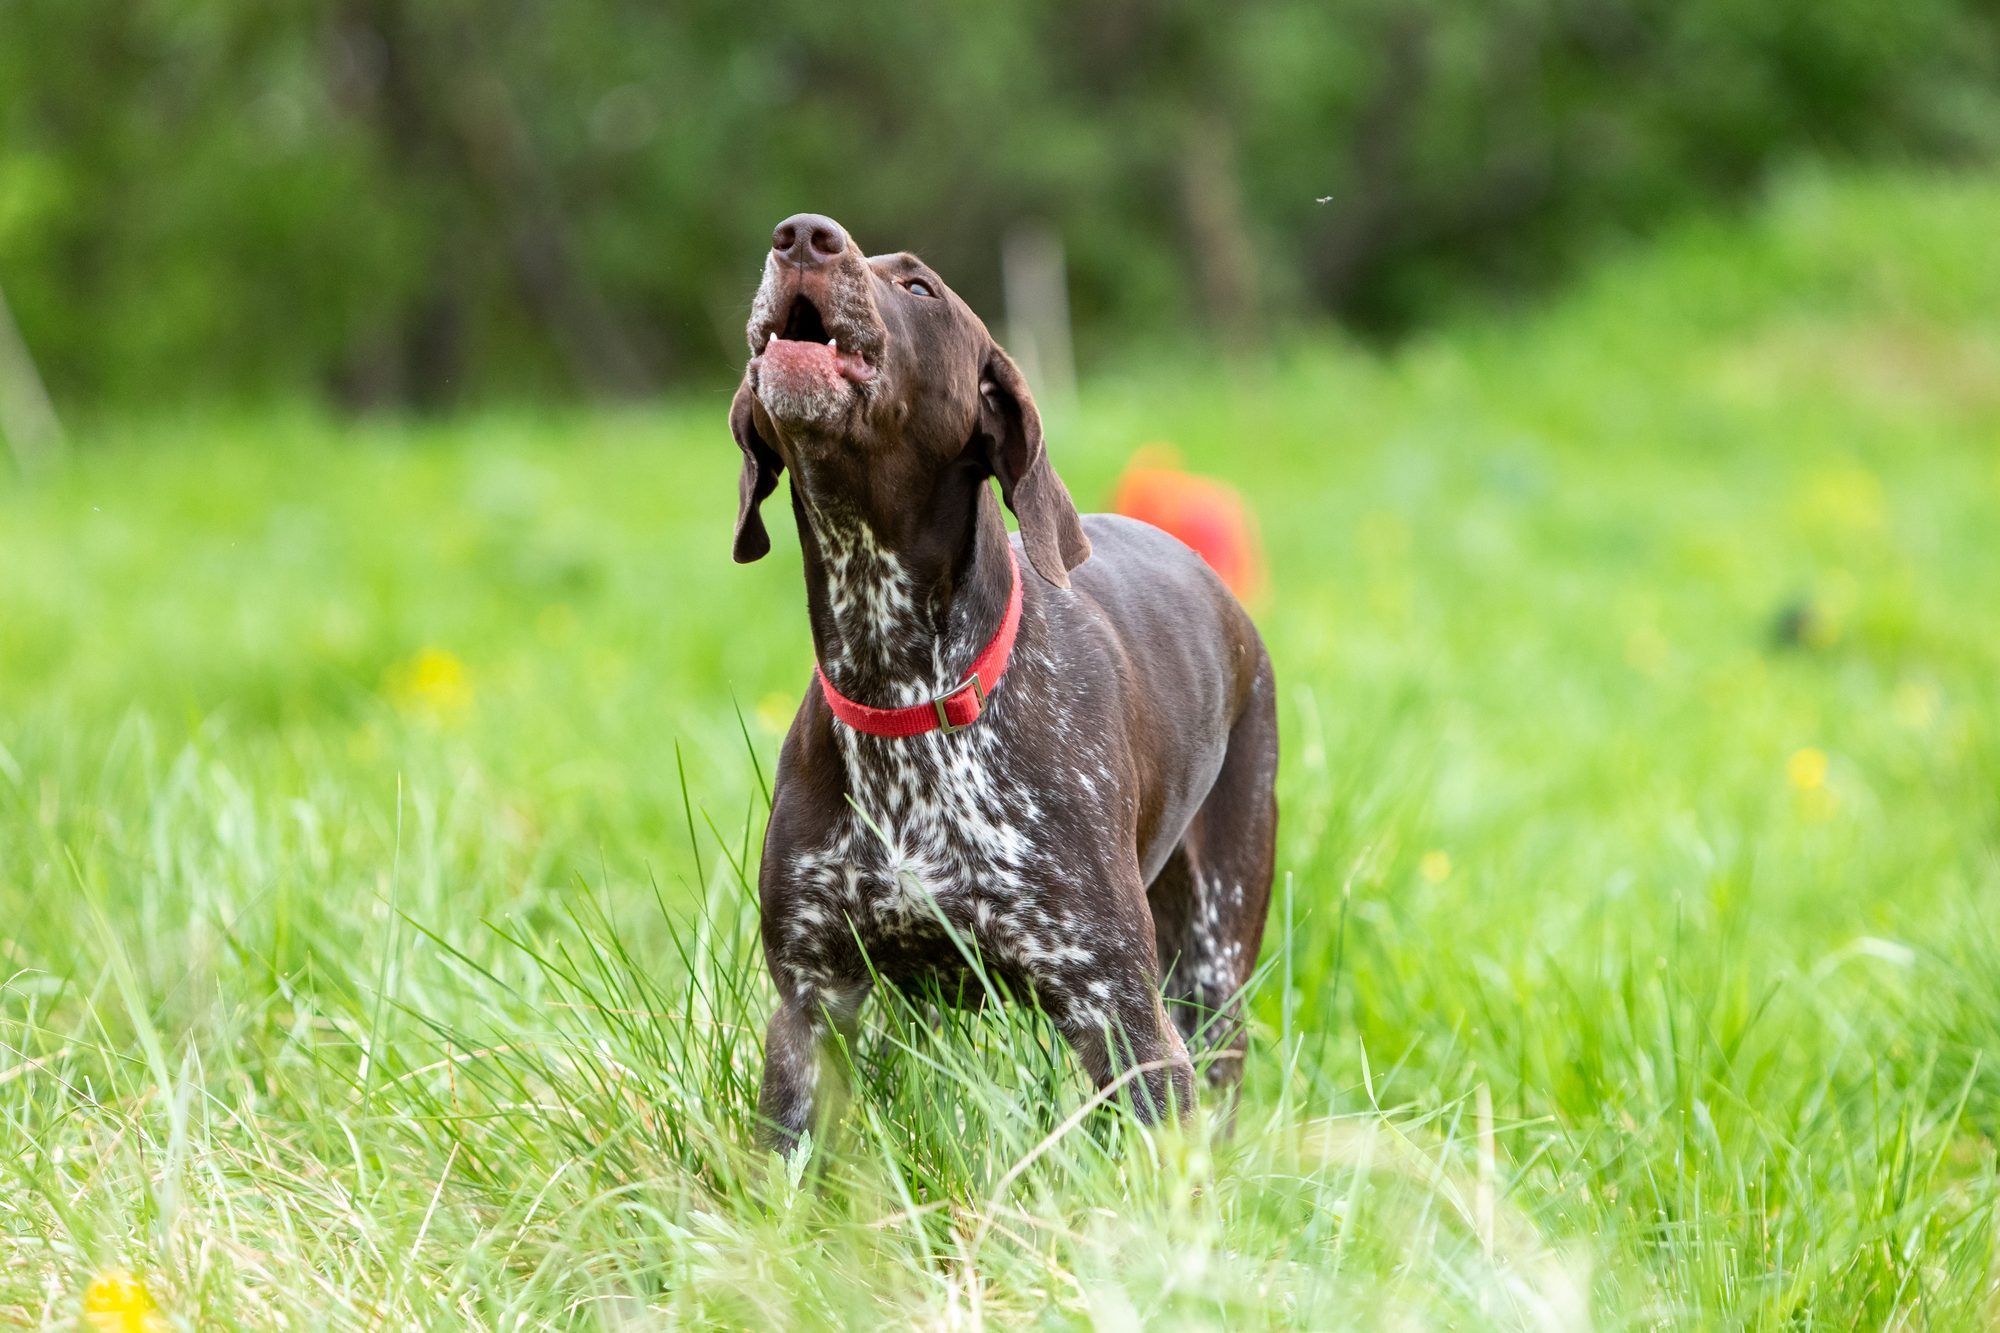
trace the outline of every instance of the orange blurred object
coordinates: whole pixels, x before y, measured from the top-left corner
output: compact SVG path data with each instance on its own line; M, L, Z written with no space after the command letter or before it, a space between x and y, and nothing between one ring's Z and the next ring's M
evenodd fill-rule
M1172 447L1156 443L1139 449L1114 489L1111 507L1115 512L1153 524L1186 543L1212 567L1238 597L1246 603L1262 595L1265 587L1265 569L1254 517L1237 491L1221 481L1183 471Z

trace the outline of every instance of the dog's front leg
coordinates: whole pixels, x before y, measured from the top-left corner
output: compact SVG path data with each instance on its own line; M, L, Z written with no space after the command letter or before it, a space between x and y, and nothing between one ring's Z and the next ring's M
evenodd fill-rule
M1194 1108L1192 1061L1176 1026L1169 1021L1149 972L1137 964L1116 974L1107 984L1098 977L1098 992L1060 999L1055 1007L1059 1025L1090 1076L1101 1089L1123 1080L1118 1096L1129 1101L1142 1123L1155 1124L1171 1118L1185 1120Z
M796 996L784 1001L767 1025L766 1060L759 1097L760 1143L788 1158L809 1130L823 1138L824 1126L843 1103L846 1086L845 1058L833 1049L836 1033L850 1049L858 1033L858 1013L864 991L832 1001L821 995Z

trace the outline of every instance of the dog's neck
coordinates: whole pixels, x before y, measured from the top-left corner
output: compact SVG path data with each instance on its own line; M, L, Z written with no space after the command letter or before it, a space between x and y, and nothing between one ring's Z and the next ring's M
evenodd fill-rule
M955 469L939 479L930 496L894 505L891 512L872 512L864 494L848 488L814 486L812 477L793 474L792 495L803 551L809 617L818 663L832 685L848 698L882 708L919 704L960 683L966 670L998 628L1012 579L1006 530L992 488L976 473Z

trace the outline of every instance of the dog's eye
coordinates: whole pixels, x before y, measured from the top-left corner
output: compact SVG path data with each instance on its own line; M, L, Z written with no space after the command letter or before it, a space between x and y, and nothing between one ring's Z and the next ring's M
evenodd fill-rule
M934 299L936 294L929 284L920 279L913 279L906 283L906 289L913 294Z

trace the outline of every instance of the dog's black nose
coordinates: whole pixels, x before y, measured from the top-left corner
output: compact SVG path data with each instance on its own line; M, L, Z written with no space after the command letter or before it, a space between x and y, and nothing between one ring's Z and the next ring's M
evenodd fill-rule
M772 249L781 257L803 267L817 267L831 262L847 249L848 239L843 229L830 218L821 215L801 213L787 219L774 228Z

